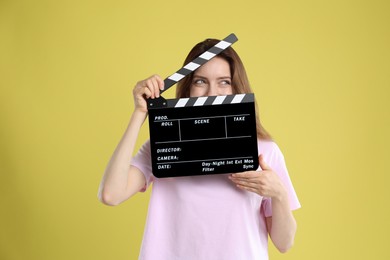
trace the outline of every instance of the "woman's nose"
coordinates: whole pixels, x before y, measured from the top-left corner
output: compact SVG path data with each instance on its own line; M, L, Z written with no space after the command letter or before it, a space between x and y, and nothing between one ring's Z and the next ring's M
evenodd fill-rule
M217 90L217 86L216 88L215 84L210 84L207 92L207 96L216 96L218 95Z

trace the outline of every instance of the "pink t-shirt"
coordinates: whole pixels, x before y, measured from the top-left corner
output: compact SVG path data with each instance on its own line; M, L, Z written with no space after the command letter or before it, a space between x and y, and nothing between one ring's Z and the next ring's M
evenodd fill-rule
M144 260L193 260L268 259L268 235L265 221L265 217L272 216L271 200L254 193L240 190L228 178L228 174L167 178L155 178L152 173L150 149L150 142L147 141L132 160L131 164L140 169L145 176L147 183L143 191L153 182L153 186L149 206L147 219L139 259ZM288 174L283 155L277 145L271 141L258 141L258 148L259 154L263 154L265 162L279 175L288 190L291 210L298 209L300 205Z

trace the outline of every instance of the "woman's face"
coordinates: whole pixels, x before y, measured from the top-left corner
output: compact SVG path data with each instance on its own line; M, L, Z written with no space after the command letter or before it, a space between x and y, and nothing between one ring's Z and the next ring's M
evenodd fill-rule
M214 57L195 71L191 85L190 92L191 97L213 96L224 95L229 95L233 94L233 91L231 83L231 78L230 67L229 63L225 60L218 57Z

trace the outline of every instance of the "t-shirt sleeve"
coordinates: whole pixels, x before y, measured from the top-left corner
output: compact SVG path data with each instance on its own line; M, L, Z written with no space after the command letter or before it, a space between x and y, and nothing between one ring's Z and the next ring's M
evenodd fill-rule
M274 143L272 143L272 152L268 153L268 157L265 153L264 159L266 163L270 166L272 170L276 172L281 179L288 193L290 206L291 210L295 210L301 207L301 206L294 188L287 169L284 157L278 146ZM272 216L272 204L270 198L263 198L262 205L265 217L269 217Z
M142 192L147 191L146 190L153 181L154 177L152 173L151 159L150 140L147 140L141 147L134 157L132 158L130 164L135 167L136 167L144 174L146 182L145 186L140 190Z

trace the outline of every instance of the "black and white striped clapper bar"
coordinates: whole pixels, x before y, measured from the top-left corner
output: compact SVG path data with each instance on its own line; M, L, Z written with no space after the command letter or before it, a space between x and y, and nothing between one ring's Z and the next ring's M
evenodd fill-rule
M152 168L153 173L157 178L231 173L258 169L258 156L255 111L254 93L222 96L194 97L167 100L162 97L147 100L148 105L150 137ZM231 34L169 77L164 80L165 87L164 91L179 81L238 40L235 35Z

